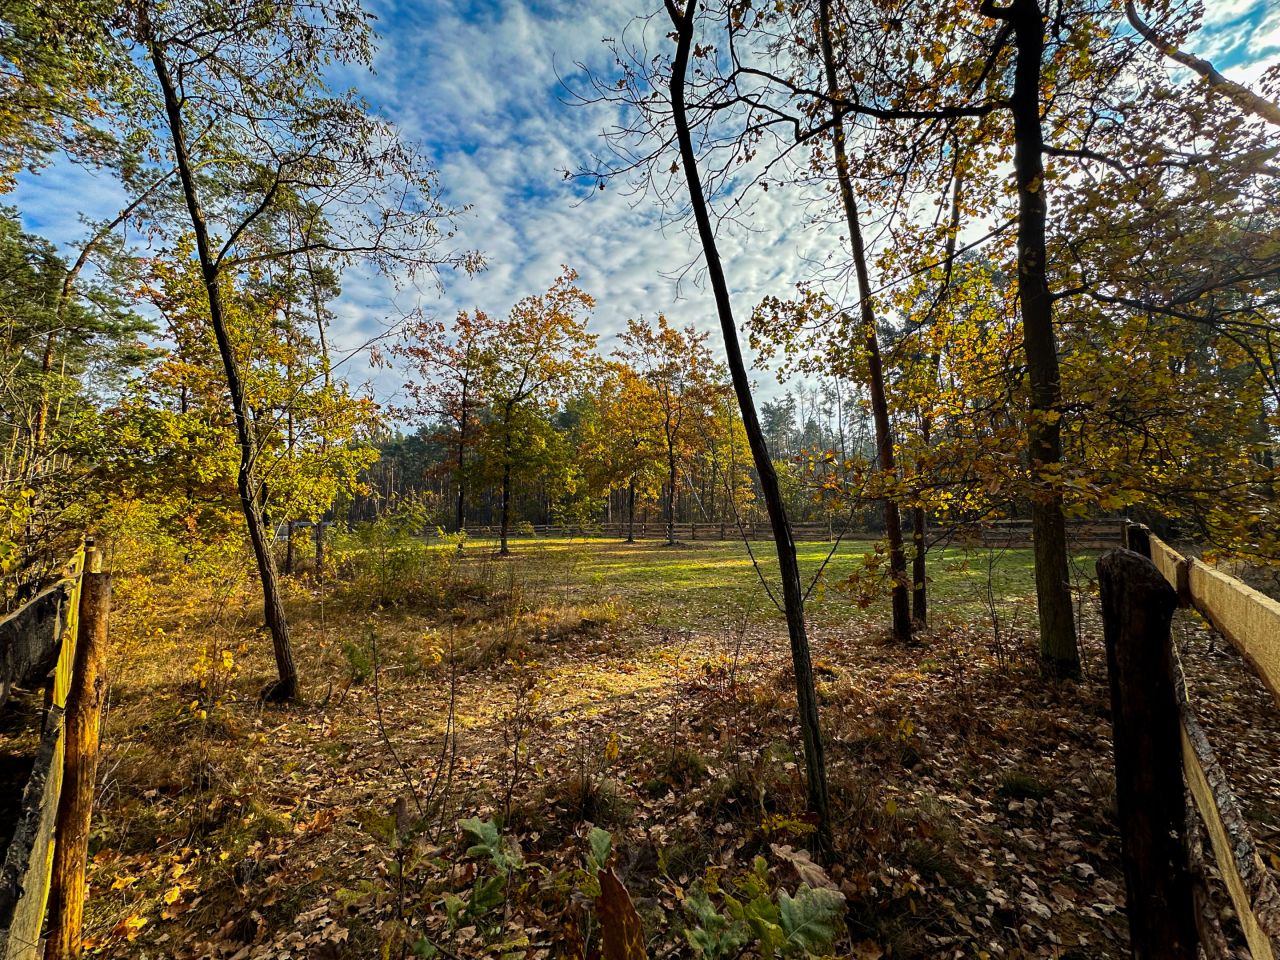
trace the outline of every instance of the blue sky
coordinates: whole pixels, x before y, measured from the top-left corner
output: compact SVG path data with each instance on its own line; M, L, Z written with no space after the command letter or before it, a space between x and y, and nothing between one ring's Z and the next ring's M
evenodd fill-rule
M653 203L610 188L601 194L563 180L561 170L580 167L600 147L599 132L614 120L608 107L569 105L558 76L574 75L576 61L607 73L613 60L602 38L619 36L636 11L658 6L618 0L588 4L558 0L475 2L371 0L382 37L373 75L343 77L434 156L448 203L471 206L461 221L460 246L483 251L491 266L474 277L444 276L443 288L399 289L384 279L348 273L334 331L334 342L353 347L383 329L385 322L417 304L443 318L472 305L503 315L518 297L545 289L565 263L580 271L580 285L598 299L593 324L605 347L629 317L663 312L679 322L711 329L715 321L709 293L686 268L699 253L679 225L664 224ZM776 191L759 195L747 228L729 231L721 243L741 319L766 294L783 295L837 248L838 235L811 224L795 199ZM24 176L13 198L31 229L69 247L80 236L79 217L112 217L123 201L119 189L110 181L57 163L37 176ZM1207 0L1206 27L1191 46L1239 81L1255 82L1265 67L1280 58L1280 3L1273 0ZM394 402L403 376L395 371L371 372L357 359L348 370L353 381L372 377L378 398Z

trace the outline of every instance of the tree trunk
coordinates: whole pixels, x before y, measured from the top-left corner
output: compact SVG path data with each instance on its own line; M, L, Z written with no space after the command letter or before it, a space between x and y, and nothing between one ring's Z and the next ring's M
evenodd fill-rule
M284 573L287 576L293 576L295 572L295 564L296 558L294 538L295 528L294 519L288 519L285 524L286 540L286 549ZM287 427L287 447L290 457L293 456L295 445L295 433L292 403L286 411ZM290 363L288 377L292 379L291 365Z
M509 555L508 536L510 511L511 473L510 440L509 436L504 442L504 453L503 472L501 488L500 543L500 555L505 556Z
M323 381L326 392L331 388L331 366L324 312L322 308L314 264L308 250L307 257L307 267L312 289L312 304L315 318L323 368ZM332 503L328 511L322 511L316 522L314 542L315 554L315 575L318 581L323 577L325 565L325 541L323 529L324 513L333 513ZM322 455L327 454L328 444L327 435L321 434L321 447Z
M628 525L626 542L631 543L635 542L634 532L636 495L635 480L633 475L628 486Z
M323 516L314 524L315 569L316 577L319 578L323 575L325 564L325 550L324 523Z
M464 469L465 461L466 432L468 424L468 385L464 382L461 397L461 406L459 418L459 438L456 456L456 476L457 494L455 512L455 533L462 533L465 528L465 506L466 490Z
M293 658L288 626L279 589L276 565L264 525L254 473L256 450L237 359L225 320L219 285L219 267L214 257L187 147L179 97L173 85L163 52L154 39L150 38L150 55L163 94L167 118L184 195L192 223L210 312L210 320L225 371L240 452L237 487L262 586L265 623L272 636L278 679L265 693L268 700L291 701L298 699L298 678Z
M672 117L676 128L682 166L715 300L733 385L774 535L795 678L799 721L803 739L810 813L816 820L818 852L829 857L833 850L824 752L810 649L806 631L803 592L795 546L773 463L760 425L732 311L731 300L697 166L697 161L685 107L685 76L692 47L697 0L689 0L682 14L673 0L666 0L666 8L677 32L677 44L671 76Z
M842 113L833 105L833 147L840 194L850 239L858 286L864 342L868 357L868 385L876 437L877 457L880 471L887 480L895 485L898 479L895 461L894 440L888 406L865 248L849 170ZM906 557L904 548L900 508L892 493L884 498L883 504L890 563L893 635L901 643L911 642L911 616ZM838 99L839 92L830 25L830 0L820 0L819 26L828 93L833 100Z
M669 472L666 501L666 537L668 546L675 546L676 542L674 527L676 521L675 514L675 497L677 473L675 457L669 446L668 455Z
M1078 677L1081 671L1075 633L1062 496L1055 477L1062 459L1060 416L1061 388L1052 302L1047 276L1046 217L1040 90L1044 37L1042 14L1038 0L1015 0L1007 7L997 8L987 0L982 12L1008 21L1013 28L1016 52L1014 87L1009 103L1013 118L1015 146L1014 162L1018 196L1018 287L1024 346L1031 397L1028 434L1029 468L1033 486L1032 519L1042 669L1051 676Z
M912 602L912 616L917 628L924 629L928 625L927 578L927 519L925 510L919 506L914 506L912 513L913 526L912 530L913 542L912 576L913 581Z

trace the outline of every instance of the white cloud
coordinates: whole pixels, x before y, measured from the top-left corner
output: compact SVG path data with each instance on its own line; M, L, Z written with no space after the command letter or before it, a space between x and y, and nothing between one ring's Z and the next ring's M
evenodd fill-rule
M605 350L629 317L664 312L676 322L717 328L710 292L692 281L701 275L700 250L679 226L663 223L656 206L612 186L583 200L584 187L562 181L561 170L581 167L601 148L599 132L618 118L609 106L566 106L557 74L578 78L577 62L601 74L612 69L612 56L602 38L622 36L634 14L634 5L621 0L591 5L557 0L466 5L448 0L392 4L391 0L373 0L382 36L375 74L342 72L336 86L353 86L436 158L447 203L472 206L460 222L459 247L480 249L491 266L477 276L445 275L442 295L428 284L420 290L353 270L346 275L333 335L337 350L355 348L417 305L444 318L472 305L503 315L519 297L546 289L564 262L581 272L581 285L598 299L594 326ZM740 323L764 294L789 295L796 280L810 276L841 244L841 230L815 226L796 192L758 193L744 226L726 228L721 245ZM121 193L109 178L94 177L63 164L23 180L14 198L33 228L66 246L79 237L78 215L111 216L120 207ZM1270 43L1272 53L1227 71L1241 80L1254 77L1280 54L1280 7L1261 15L1262 0L1227 0L1209 4L1201 54L1253 50L1256 57ZM395 371L372 370L358 357L347 369L352 381L373 380L382 399L395 399L403 377ZM1246 19L1257 25L1253 32L1228 26ZM651 35L660 30L658 21L641 29Z

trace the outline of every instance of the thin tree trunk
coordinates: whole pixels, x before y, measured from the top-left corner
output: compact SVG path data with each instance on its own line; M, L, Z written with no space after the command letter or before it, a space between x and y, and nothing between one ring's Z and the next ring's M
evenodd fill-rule
M794 540L771 457L760 425L732 311L731 299L699 174L685 107L685 76L692 47L697 0L688 0L682 13L672 0L666 0L666 9L676 29L677 45L672 67L671 87L672 107L682 166L715 300L733 385L757 472L775 540L796 685L798 716L803 739L810 813L816 818L818 849L825 856L832 854L832 837L824 753L810 648L806 630L803 593Z
M913 541L912 574L913 587L912 592L912 616L915 626L919 629L925 629L928 623L927 580L927 524L926 513L922 507L916 505L912 510L912 537Z
M456 479L457 493L455 511L455 533L462 533L465 528L465 502L466 496L465 473L465 456L466 434L468 423L468 407L467 386L464 382L461 398L461 407L459 425L459 438L456 456Z
M626 542L631 543L635 543L634 531L636 494L635 479L634 474L630 480L628 487L628 529Z
M318 284L310 251L307 252L307 267L312 289L312 299L323 367L323 382L327 394L331 386L331 365L324 313L321 306ZM325 562L324 513L316 520L314 540L315 558L315 574L317 579L323 578ZM322 433L320 444L322 455L327 454L328 443L327 434ZM324 512L332 512L332 505L329 510Z
M1061 389L1052 300L1047 277L1046 216L1040 88L1045 29L1038 0L1015 0L1005 8L984 0L983 13L1008 21L1013 28L1016 53L1014 87L1010 102L1014 128L1015 150L1014 162L1018 196L1018 287L1024 346L1031 397L1028 440L1031 479L1033 484L1032 518L1042 669L1052 676L1079 677L1080 665L1075 633L1062 495L1055 487L1055 475L1061 460Z
M500 546L500 555L507 556L510 552L508 544L508 536L510 509L511 473L510 437L509 431L504 440L504 449L503 472L501 488Z
M265 696L276 701L292 701L298 698L298 679L293 657L288 626L280 594L275 561L263 522L258 485L254 477L256 450L237 359L225 320L219 285L219 269L212 252L206 223L187 147L180 102L159 44L150 38L150 55L163 94L167 118L184 195L192 223L210 312L210 320L225 371L240 451L237 487L262 586L265 623L272 637L278 677Z
M868 384L876 436L877 458L881 473L895 486L898 479L894 451L894 440L889 413L865 248L849 170L842 113L833 106L833 146L840 193L850 239L858 286L864 341L868 357ZM892 583L892 616L894 637L900 642L911 642L911 617L906 559L904 547L900 509L894 495L888 495L883 501ZM830 0L819 0L819 27L828 92L833 101L838 99L839 92L830 26Z
M917 502L913 509L913 580L912 611L913 619L920 628L928 628L927 550L927 511ZM934 309L940 304L950 285L953 269L961 212L962 177L958 166L959 146L957 142L953 146L957 154L957 165L953 172L954 186L952 191L950 228L946 242L946 262L943 281L933 304ZM928 411L922 408L919 412L921 444L924 452L917 463L917 474L923 473L932 434L932 420ZM930 359L935 382L941 362L940 352L935 350ZM921 493L917 488L915 494L918 502ZM926 322L931 321L932 308Z
M675 514L675 496L677 477L676 461L673 453L669 445L668 454L668 463L669 471L666 501L666 537L668 546L675 546L676 542L674 527L676 521Z
M295 566L294 519L290 518L285 522L286 540L286 550L284 574L288 576L294 576ZM295 431L292 402L286 412L286 425L287 429L286 442L290 457L294 455L295 441ZM292 377L291 361L287 366L287 376L291 383Z

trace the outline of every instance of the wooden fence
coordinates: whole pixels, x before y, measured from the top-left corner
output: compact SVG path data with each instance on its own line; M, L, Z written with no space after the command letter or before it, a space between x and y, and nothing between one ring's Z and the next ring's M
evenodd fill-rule
M88 540L62 571L60 578L19 609L0 620L0 709L4 708L14 688L45 688L44 719L33 767L23 790L19 817L0 866L0 960L58 960L79 954L89 816L96 777L96 755L102 688L98 669L105 644L110 593L110 575L101 573L98 552ZM50 942L45 953L46 913L49 917Z
M638 521L631 527L625 522L574 525L538 524L516 524L508 531L509 538L599 538L625 540L630 530L637 540L666 539L667 527L664 522ZM978 524L938 526L930 530L930 540L996 548L1023 546L1031 542L1031 521L1012 520ZM774 539L768 522L747 521L740 526L736 523L686 522L674 524L674 539L682 542L749 539L753 541ZM1121 543L1125 521L1119 519L1072 522L1067 525L1068 539L1074 548L1088 549L1116 546ZM838 537L850 541L876 541L883 538L883 532L843 530L840 524L829 521L792 523L793 538L799 542L832 541ZM468 526L467 531L471 537L498 537L498 526Z
M1199 561L1182 556L1140 524L1125 527L1125 544L1133 553L1109 554L1098 562L1111 681L1117 783L1131 932L1136 956L1195 957L1196 940L1210 960L1229 955L1217 910L1198 875L1204 862L1198 820L1203 823L1213 856L1253 960L1280 959L1280 891L1260 856L1240 805L1190 702L1170 623L1176 605L1193 607L1243 655L1280 705L1280 603ZM1174 838L1180 846L1170 855L1162 854L1153 838ZM1187 786L1171 798L1168 783ZM1194 930L1180 928L1192 920Z

